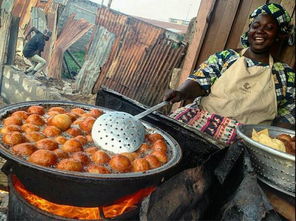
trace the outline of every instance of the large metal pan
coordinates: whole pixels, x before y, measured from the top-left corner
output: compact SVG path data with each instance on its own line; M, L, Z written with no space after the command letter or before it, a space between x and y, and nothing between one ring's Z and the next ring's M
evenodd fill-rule
M170 157L168 162L164 166L141 173L102 174L97 174L63 171L32 164L14 155L2 144L0 144L0 155L9 161L5 169L6 173L15 173L28 190L52 202L69 205L80 206L90 206L107 205L112 203L119 198L135 192L146 187L158 185L169 177L173 175L177 165L182 157L182 153L179 144L169 135L165 132L157 128L150 124L143 122L146 127L152 129L163 136L169 145L169 153ZM45 107L59 106L67 108L79 107L88 110L94 108L99 108L107 112L112 110L97 106L65 101L31 101L10 105L0 109L0 122L11 113L18 110L23 110L33 105L41 105Z

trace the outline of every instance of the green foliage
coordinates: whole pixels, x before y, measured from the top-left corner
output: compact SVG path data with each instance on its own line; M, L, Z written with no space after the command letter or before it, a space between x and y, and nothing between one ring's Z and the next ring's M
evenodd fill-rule
M76 72L78 74L80 70L80 69L69 55L66 51L64 54L64 57L67 62L70 72ZM82 67L83 64L85 59L85 51L78 51L74 52L71 52L71 53ZM62 78L71 78L71 77L68 72L67 68L65 67L62 74Z

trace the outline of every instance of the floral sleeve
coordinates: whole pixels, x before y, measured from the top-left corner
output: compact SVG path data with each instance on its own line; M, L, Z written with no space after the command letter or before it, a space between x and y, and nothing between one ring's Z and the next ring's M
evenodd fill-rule
M197 70L190 75L189 75L188 79L195 81L206 91L209 92L209 90L215 81L215 80L219 78L224 71L240 56L233 50L229 49L212 55L206 61L201 64Z

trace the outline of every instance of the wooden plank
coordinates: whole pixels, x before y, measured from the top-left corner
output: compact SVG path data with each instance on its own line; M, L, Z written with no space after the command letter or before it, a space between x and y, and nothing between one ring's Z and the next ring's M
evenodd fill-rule
M196 29L192 39L192 43L190 44L186 55L184 60L184 64L182 69L181 74L178 85L185 81L189 74L194 70L198 55L199 55L201 47L203 43L204 37L208 27L213 10L214 7L216 3L216 0L202 0L200 4L200 5L196 19L197 24L196 25Z
M238 8L240 1L234 0L219 0L215 6L214 13L211 20L211 24L208 29L206 36L197 64L199 64L206 60L210 55L216 52L224 49L227 40Z

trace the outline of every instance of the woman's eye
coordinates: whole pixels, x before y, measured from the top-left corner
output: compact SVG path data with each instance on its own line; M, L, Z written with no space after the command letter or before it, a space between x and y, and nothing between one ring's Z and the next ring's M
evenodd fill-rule
M250 26L255 29L259 27L259 24L258 23L254 23Z
M274 26L270 25L269 25L264 28L267 30L273 30L274 28Z

